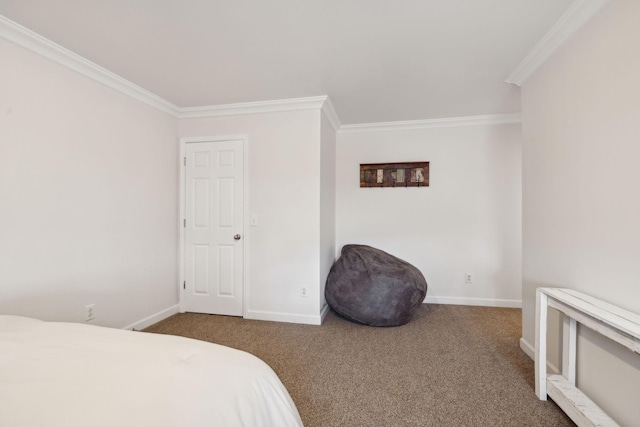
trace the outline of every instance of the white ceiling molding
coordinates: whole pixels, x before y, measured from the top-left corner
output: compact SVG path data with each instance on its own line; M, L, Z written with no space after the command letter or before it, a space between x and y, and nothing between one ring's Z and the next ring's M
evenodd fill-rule
M322 111L325 115L336 133L340 131L341 125L339 118L329 97L328 96L322 106Z
M178 116L180 119L214 117L255 114L314 109L321 109L329 97L325 95L322 96L265 101L242 103L216 105L196 107L186 107L178 109L179 113Z
M598 13L605 6L612 0L576 0L572 5L560 18L516 68L506 79L506 83L510 83L520 86L552 55L579 29Z
M51 60L122 93L171 115L177 118L178 114L178 107L171 103L119 76L26 28L0 15L0 37L5 39Z
M510 114L486 115L463 117L421 120L388 122L361 124L343 125L340 129L339 134L388 131L397 131L427 129L449 127L474 126L521 123L521 117L520 113Z
M323 109L334 127L339 128L339 120L327 95L323 96L245 103L231 104L197 107L179 107L67 49L28 29L0 15L0 37L38 54L113 89L177 118L211 117L315 109Z
M311 97L196 107L179 107L96 64L20 25L0 15L0 37L25 48L111 88L179 119L229 116L315 109L321 109L337 133L346 133L401 130L511 123L520 123L520 114L506 114L451 118L390 122L342 125L330 99L326 95ZM590 3L594 2L605 3L610 0L580 0L576 3Z

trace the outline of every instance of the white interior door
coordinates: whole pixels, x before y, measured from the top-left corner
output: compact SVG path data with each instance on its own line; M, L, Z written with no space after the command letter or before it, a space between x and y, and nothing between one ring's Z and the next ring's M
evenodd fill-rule
M187 143L185 150L185 214L185 249L184 253L185 279L183 293L184 309L189 312L243 316L243 257L244 251L243 218L244 189L243 174L243 140L223 141Z

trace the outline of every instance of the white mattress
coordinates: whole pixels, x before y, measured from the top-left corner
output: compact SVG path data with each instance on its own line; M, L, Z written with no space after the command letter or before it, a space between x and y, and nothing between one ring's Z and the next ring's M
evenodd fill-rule
M287 391L271 368L259 359L245 352L210 343L179 337L128 331L71 323L56 323L15 316L0 316L0 426L20 427L37 426L85 427L90 426L248 426L303 426L298 412Z

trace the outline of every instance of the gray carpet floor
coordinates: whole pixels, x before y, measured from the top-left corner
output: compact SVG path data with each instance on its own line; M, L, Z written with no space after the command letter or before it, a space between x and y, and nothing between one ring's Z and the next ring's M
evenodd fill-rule
M246 320L239 318L188 313L175 315L146 329L146 332L172 334L213 342L249 352L264 360L279 376L296 404L306 427L358 426L570 426L574 425L552 401L539 401L534 394L533 363L518 346L521 333L521 310L515 309L423 304L409 324L393 328L376 328L355 324L330 311L322 326L316 326Z

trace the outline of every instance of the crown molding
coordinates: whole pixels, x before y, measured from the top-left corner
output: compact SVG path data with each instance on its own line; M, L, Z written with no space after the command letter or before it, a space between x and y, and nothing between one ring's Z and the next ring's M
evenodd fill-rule
M106 86L111 88L173 116L178 117L178 107L171 103L119 76L34 32L0 15L0 37L16 44L77 72Z
M106 69L57 44L46 38L0 15L0 37L5 39L83 75L108 87L180 119L187 118L215 117L276 112L315 109L323 109L334 127L340 125L335 112L327 96L323 96L243 103L194 107L179 107Z
M520 86L579 29L591 19L600 12L603 7L608 4L611 0L576 0L547 33L511 73L504 82Z
M330 123L335 132L338 133L341 127L341 124L338 116L328 95L326 99L322 106L322 111Z
M257 114L278 112L317 109L321 109L328 99L327 95L311 97L253 102L215 105L196 107L184 107L178 109L178 119L231 116L238 115Z
M437 128L490 125L521 123L521 116L518 112L513 114L479 115L480 116L458 117L421 120L356 124L342 125L338 134L390 131L397 131L427 129Z
M520 114L507 114L394 122L342 125L330 99L325 95L312 97L194 107L179 107L102 67L22 26L0 15L0 37L38 54L119 92L179 119L215 117L316 109L321 110L337 133L348 133L418 129L512 123L520 123ZM576 3L595 2L605 3L611 0L580 0Z

